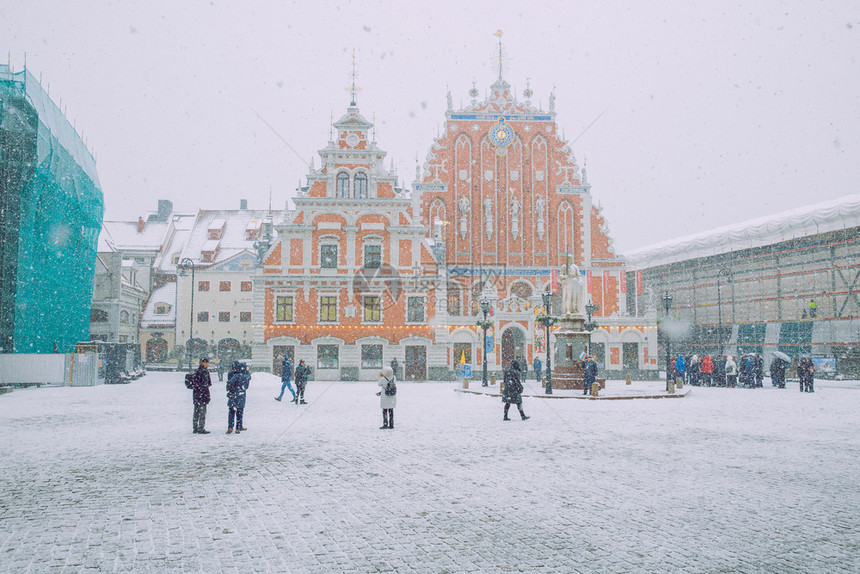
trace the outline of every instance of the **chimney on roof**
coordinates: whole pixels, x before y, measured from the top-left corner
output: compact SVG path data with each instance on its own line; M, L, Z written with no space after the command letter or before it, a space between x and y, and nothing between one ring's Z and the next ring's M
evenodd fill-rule
M173 206L172 202L168 200L164 200L160 199L158 202L158 221L167 221L169 217L173 210Z
M240 199L240 209L242 210L246 210L248 209L247 204L247 199Z
M137 232L141 234L144 230L146 221L141 217L139 217L137 228Z

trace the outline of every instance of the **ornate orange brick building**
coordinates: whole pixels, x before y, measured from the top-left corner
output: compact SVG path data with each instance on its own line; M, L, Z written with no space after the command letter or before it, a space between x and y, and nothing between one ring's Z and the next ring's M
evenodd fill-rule
M297 209L288 213L284 222L276 226L278 238L266 253L261 271L255 276L255 317L259 317L255 332L254 365L281 371L274 357L283 353L312 366L316 380L375 380L381 367L396 358L402 368L397 375L412 379L438 378L441 373L428 371L428 364L444 364L444 350L434 346L436 335L436 264L425 241L426 229L415 217L409 192L398 186L396 174L382 166L386 155L373 140L372 124L360 114L354 101L345 115L332 125L338 133L319 153L323 164L317 169L311 164L306 187L300 187L294 202Z
M627 279L624 261L616 256L601 209L593 204L585 168L580 168L567 142L557 132L554 94L550 95L548 112L532 106L530 88L524 92L525 101L518 102L500 73L484 102L477 101L478 92L473 86L471 105L455 111L449 92L444 133L436 138L427 157L421 180L414 185L424 222L430 227L442 270L447 303L444 336L437 339L437 344L446 346L449 369L461 360L479 367L482 332L474 326L484 297L492 306L492 344L488 343L490 370L497 371L507 367L514 358L525 359L530 367L536 353L545 354L543 329L535 320L543 290L557 291L553 277L564 266L569 254L584 276L588 291L586 299L600 306L595 318L601 327L592 334L593 351L606 370L656 371L656 315L635 317L627 313Z

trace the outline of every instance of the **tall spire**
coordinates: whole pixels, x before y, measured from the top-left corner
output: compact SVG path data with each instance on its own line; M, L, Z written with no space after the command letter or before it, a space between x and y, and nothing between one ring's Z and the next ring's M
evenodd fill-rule
M351 95L351 106L356 106L356 88L355 84L356 72L356 59L355 50L353 47L352 60L352 70Z
M498 66L498 80L501 82L503 78L503 61L502 44L501 39L504 32L500 29L493 34L499 38L499 43Z

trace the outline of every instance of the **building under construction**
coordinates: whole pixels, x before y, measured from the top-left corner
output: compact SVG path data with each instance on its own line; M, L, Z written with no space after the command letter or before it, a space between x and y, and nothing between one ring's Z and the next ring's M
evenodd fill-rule
M65 349L68 345L89 339L90 306L93 288L97 244L104 208L103 197L96 170L95 160L74 128L36 79L26 70L14 73L7 65L0 65L0 353L49 353Z

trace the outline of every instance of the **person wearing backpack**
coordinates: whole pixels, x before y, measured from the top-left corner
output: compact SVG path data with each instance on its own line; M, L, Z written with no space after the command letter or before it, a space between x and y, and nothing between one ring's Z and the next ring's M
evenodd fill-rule
M385 366L379 374L378 386L382 389L376 393L380 398L380 405L382 410L383 420L383 425L379 429L394 429L394 409L396 406L396 394L397 390L396 383L396 379L393 370L390 366Z
M228 377L226 388L227 394L228 418L228 427L227 434L233 433L234 429L234 417L236 422L235 433L239 435L242 430L248 430L243 425L243 416L246 400L246 394L251 378L247 370L246 364L238 361L233 361Z

